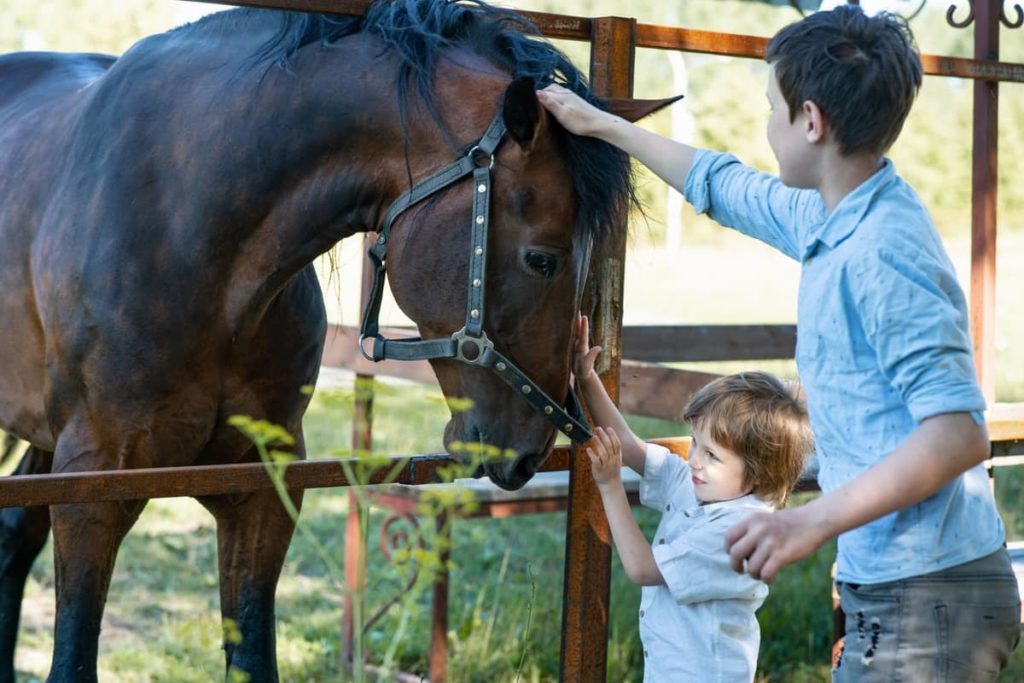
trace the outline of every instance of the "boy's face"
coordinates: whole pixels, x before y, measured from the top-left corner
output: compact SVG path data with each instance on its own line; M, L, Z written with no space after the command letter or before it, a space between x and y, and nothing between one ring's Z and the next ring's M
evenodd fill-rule
M788 186L803 189L816 189L818 184L814 174L815 165L813 155L814 147L808 140L805 130L806 126L806 114L801 110L791 122L789 107L779 88L774 64L771 64L766 95L768 100L771 112L767 127L767 135L768 141L779 164L781 181Z
M751 487L744 485L745 465L743 459L736 453L719 445L710 436L706 427L703 423L692 424L692 440L688 457L696 497L703 503L710 503L738 498L750 493Z

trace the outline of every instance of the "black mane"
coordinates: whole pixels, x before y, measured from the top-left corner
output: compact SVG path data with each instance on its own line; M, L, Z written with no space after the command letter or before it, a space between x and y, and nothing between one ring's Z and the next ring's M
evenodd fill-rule
M558 82L600 107L599 99L591 93L585 76L556 48L541 38L534 24L510 10L493 7L478 0L457 3L451 0L376 0L361 18L342 18L321 14L275 11L280 23L276 36L261 47L254 59L258 62L288 68L291 56L303 46L317 42L329 44L357 32L372 33L403 60L395 83L400 105L404 108L409 84L415 83L418 94L437 119L433 87L433 75L437 61L451 48L464 48L481 55L507 71L513 79L527 77L539 88ZM572 174L578 205L577 228L599 239L616 228L624 211L635 198L629 157L618 148L593 138L573 135L556 125L556 137ZM222 14L245 16L252 14L265 16L269 10L242 9Z

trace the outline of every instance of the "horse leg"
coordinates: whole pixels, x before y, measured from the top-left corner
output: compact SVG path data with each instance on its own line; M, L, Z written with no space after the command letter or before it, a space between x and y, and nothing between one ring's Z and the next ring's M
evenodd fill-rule
M146 501L127 501L123 502L57 505L51 507L51 520L54 536L54 560L56 591L56 616L53 659L48 683L67 681L77 683L97 680L96 662L102 617L118 549L123 539L142 511Z
M209 497L200 501L217 517L218 555L220 575L221 612L225 628L224 645L227 671L238 670L246 672L251 683L274 682L278 680L276 657L275 613L275 595L276 587L294 529L294 524L275 490L252 493L242 500L229 496ZM289 495L297 509L301 506L302 491L294 491Z
M146 501L123 501L115 502L53 505L49 511L54 539L54 564L56 591L56 619L54 637L54 652L48 682L88 683L97 680L96 662L99 636L104 608L117 553L123 539L145 506ZM53 472L98 471L112 469L112 458L96 445L89 428L71 423L59 437L54 457Z
M0 683L14 682L14 655L25 583L34 561L44 546L50 530L49 508L45 506L9 508L0 510ZM49 473L53 454L31 447L26 451L14 475Z

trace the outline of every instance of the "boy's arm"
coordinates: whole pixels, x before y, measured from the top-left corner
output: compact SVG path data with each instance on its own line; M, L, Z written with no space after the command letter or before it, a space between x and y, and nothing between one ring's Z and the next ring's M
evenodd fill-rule
M640 529L632 513L621 479L620 445L616 432L598 427L595 431L595 436L587 450L592 466L592 471L600 493L615 545L627 575L635 585L660 585L665 583L656 562L650 544Z
M860 476L805 505L765 515L755 513L726 533L726 547L731 557L733 570L746 572L769 583L783 566L806 558L827 540L841 533L918 502L935 493L962 473L986 459L989 454L989 441L986 426L975 422L970 413L945 413L923 420L901 445L888 456Z
M695 178L689 178L700 149L651 132L613 114L596 108L566 88L553 85L537 93L540 103L571 133L595 137L619 148L645 165L668 184L683 194L699 213L707 212L716 221L762 241L795 259L800 257L800 227L824 219L824 206L817 191L799 191L784 187L778 178L742 165L731 155L713 155L713 161L702 163Z
M590 347L588 317L578 315L577 322L576 347L574 366L574 371L584 400L597 426L613 430L621 442L621 459L624 464L643 476L646 453L646 444L630 430L617 406L611 400L593 366L601 347Z

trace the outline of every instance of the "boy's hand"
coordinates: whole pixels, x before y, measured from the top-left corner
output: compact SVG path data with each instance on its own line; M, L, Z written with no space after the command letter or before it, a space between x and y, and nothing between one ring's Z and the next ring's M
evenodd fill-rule
M576 347L573 372L577 380L581 382L590 378L593 373L596 358L603 348L599 346L589 347L589 326L587 316L577 314L577 322Z
M572 133L585 136L597 136L612 125L614 119L614 115L598 109L567 88L556 84L552 84L537 93L538 100L559 122L567 130Z
M730 556L732 569L771 584L777 572L785 566L806 558L822 545L829 535L821 532L820 526L811 520L804 506L771 513L756 513L750 515L727 531L725 538L725 547Z
M609 428L595 427L594 436L586 450L592 464L592 471L595 481L599 487L614 485L617 481L621 486L621 470L622 466L621 445L619 438L613 429Z

